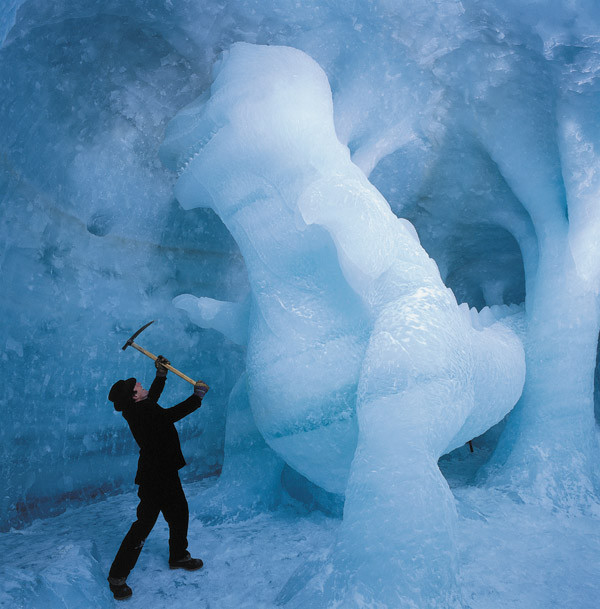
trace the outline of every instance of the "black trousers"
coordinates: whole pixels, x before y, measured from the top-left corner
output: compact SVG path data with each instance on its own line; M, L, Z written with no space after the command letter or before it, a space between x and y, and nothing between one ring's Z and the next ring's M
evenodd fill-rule
M161 511L169 527L169 561L175 561L185 556L188 544L187 539L189 512L187 501L177 472L165 479L154 480L140 484L138 492L140 502L137 508L137 519L133 524L123 540L110 569L109 577L120 578L126 578L135 565L147 537L155 524Z

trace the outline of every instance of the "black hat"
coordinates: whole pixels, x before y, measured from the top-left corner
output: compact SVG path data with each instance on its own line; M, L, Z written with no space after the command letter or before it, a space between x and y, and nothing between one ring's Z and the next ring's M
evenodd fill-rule
M118 380L111 388L108 396L109 400L113 402L115 406L115 410L120 411L122 410L122 406L133 398L133 393L137 380L133 377L126 380Z

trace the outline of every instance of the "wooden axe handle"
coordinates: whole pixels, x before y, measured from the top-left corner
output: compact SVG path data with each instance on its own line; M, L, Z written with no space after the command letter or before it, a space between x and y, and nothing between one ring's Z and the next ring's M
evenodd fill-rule
M165 364L164 367L170 370L177 375L191 384L195 386L196 382L189 377L173 367L169 364ZM128 345L133 347L151 359L155 361L157 360L157 356L156 356L143 348L134 342L133 342Z

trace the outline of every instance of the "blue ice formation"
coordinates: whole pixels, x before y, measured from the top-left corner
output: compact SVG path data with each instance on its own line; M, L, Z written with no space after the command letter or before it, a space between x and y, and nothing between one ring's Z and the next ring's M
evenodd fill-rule
M0 526L4 528L131 484L137 450L106 400L106 387L124 375L149 380L152 362L119 347L143 322L158 320L140 344L212 385L201 416L182 424L190 475L221 474L232 511L273 506L283 485L304 476L340 497L352 495L352 479L363 480L353 461L355 445L370 458L380 453L362 449L363 412L408 383L410 368L398 358L398 387L387 386L375 342L393 354L402 320L393 317L396 283L382 284L378 277L409 277L396 261L412 259L435 307L449 345L453 339L467 365L456 373L457 416L439 426L420 462L430 464L428 489L444 485L431 461L502 415L511 400L499 391L484 420L475 394L465 402L460 387L478 386L477 343L467 337L511 337L509 326L524 340L526 376L522 396L500 429L480 441L493 453L477 481L559 509L589 509L599 498L596 412L600 412L600 369L598 356L600 263L599 150L600 9L596 0L486 0L256 1L72 0L6 0L0 12L0 212L2 304L0 353L5 373L0 405L4 423L0 432ZM185 210L173 194L177 175L162 165L158 154L169 120L185 121L210 107L218 124L233 108L234 90L220 93L228 103L219 104L211 89L221 61L229 63L237 43L295 48L313 58L326 74L286 104L296 108L304 101L299 124L320 124L324 130L311 136L321 147L311 152L307 134L294 130L277 134L298 137L298 159L289 158L290 142L264 131L255 160L246 140L231 136L231 158L239 159L251 180L235 173L210 195L204 183L186 189L201 207ZM257 218L245 218L248 234L230 232L233 221L210 206L237 199L256 177L258 160L270 155L270 171L286 165L282 175L264 177L277 184L304 163L284 190L299 195L304 182L319 186L287 201L290 216L271 219L286 232L267 234ZM350 569L369 582L368 565L346 563L352 537L348 531L334 554L335 571L342 580ZM187 388L173 379L164 400L171 403L186 395ZM278 389L293 407L281 412L273 407ZM260 236L265 259L244 254ZM436 565L427 567L450 575L451 552ZM285 280L297 257L304 262L294 282ZM277 374L290 370L291 353L299 354L292 381ZM316 435L314 453L293 437ZM347 531L358 502L350 502L343 528ZM363 223L364 200L378 217ZM269 476L248 480L261 462ZM289 347L277 343L278 332L294 337ZM451 535L451 519L432 540ZM421 355L425 371L441 360ZM266 392L264 404L257 404L258 379ZM261 294L262 279L279 290ZM343 205L355 213L325 215ZM178 152L186 160L201 149ZM271 108L280 125L290 121ZM275 315L280 302L287 307L284 316ZM443 516L423 510L430 522ZM176 185L182 192L191 170ZM305 166L311 153L320 163Z
M252 297L248 330L247 391L255 423L270 447L293 468L327 491L346 494L342 531L335 557L336 572L348 582L347 598L360 594L371 602L403 598L417 579L422 588L414 603L445 590L448 607L454 594L452 522L455 515L451 493L436 464L439 457L498 423L519 399L525 378L524 352L518 337L503 323L473 327L470 311L459 308L452 291L443 285L437 267L420 245L411 224L397 218L336 138L330 89L324 72L303 52L290 48L238 44L225 53L217 68L208 101L205 95L178 114L168 126L160 157L180 174L174 191L184 209L207 205L216 211L238 243L248 271ZM250 479L269 473L263 462ZM432 582L433 593L422 584L425 579Z

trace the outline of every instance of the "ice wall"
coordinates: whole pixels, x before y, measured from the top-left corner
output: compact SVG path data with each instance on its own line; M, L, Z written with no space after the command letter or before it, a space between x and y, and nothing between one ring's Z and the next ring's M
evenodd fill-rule
M219 298L243 299L246 288L245 268L231 237L212 212L185 213L172 197L171 179L155 156L166 120L197 93L198 77L191 75L188 63L167 41L152 35L126 16L89 14L70 20L49 18L33 31L16 29L17 41L3 45L0 63L0 132L0 174L2 306L1 356L6 375L0 402L4 424L0 433L1 522L3 527L44 514L74 499L90 498L132 482L138 455L125 423L107 400L107 390L116 379L135 376L147 383L153 378L152 362L134 351L121 352L120 347L137 328L154 318L158 321L139 340L151 352L164 354L189 375L204 378L214 389L201 415L180 424L187 455L196 454L187 471L201 474L218 473L222 459L225 404L241 370L241 350L214 332L200 331L170 304L183 287ZM190 394L189 386L174 378L169 381L163 404L174 403Z

